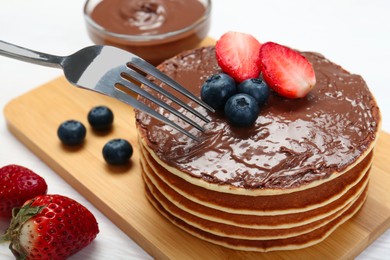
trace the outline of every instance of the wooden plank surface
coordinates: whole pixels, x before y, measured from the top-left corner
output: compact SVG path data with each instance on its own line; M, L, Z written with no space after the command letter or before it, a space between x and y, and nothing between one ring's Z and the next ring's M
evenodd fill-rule
M301 250L263 253L241 252L223 248L196 238L182 231L160 216L148 202L144 195L144 185L140 176L139 153L133 111L131 107L105 96L72 87L64 78L60 77L13 100L5 107L4 112L10 131L22 142L100 210L130 237L154 257L160 259L260 259L342 259L350 259L357 255L381 234L390 227L390 176L390 165L387 161L390 156L390 135L382 132L376 148L376 153L371 173L370 187L367 201L360 212L352 219L340 227L328 238L318 245ZM103 145L109 140L116 137L125 138L133 144L135 151L130 165L125 167L110 167L104 162L101 152ZM81 121L87 126L87 136L83 147L71 149L62 145L58 139L56 133L59 124L68 119L76 119ZM105 135L93 132L86 119L90 108L103 104L109 106L115 114L114 127L111 132Z

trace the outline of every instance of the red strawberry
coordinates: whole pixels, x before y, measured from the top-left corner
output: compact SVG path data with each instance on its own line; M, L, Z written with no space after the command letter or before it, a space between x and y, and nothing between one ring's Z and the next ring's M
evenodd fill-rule
M0 237L0 241L11 241L10 249L18 259L26 259L30 260L39 259L50 259L54 260L61 259L65 259L69 256L77 252L89 244L95 238L99 231L97 221L90 211L80 204L72 199L59 195L40 195L28 201L19 209L15 209L10 226L5 234Z
M11 218L13 208L22 206L24 202L38 195L46 194L47 190L47 185L44 179L29 169L18 165L8 165L0 168L0 218Z
M216 57L219 65L224 72L234 78L238 83L250 78L257 78L260 73L260 63L259 54L261 46L258 40L251 35L238 32L227 32L216 42Z
M301 98L307 95L314 86L316 82L315 72L312 66L306 58L296 51L284 46L272 42L264 43L261 48L260 53L262 76L269 86L280 95L290 98Z

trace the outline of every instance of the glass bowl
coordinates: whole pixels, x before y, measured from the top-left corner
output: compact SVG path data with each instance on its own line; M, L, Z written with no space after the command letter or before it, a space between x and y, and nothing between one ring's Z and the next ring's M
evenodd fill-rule
M163 61L185 50L196 48L208 34L210 26L211 17L211 0L194 0L204 6L204 12L195 21L188 25L179 29L160 33L158 28L151 33L138 34L126 33L111 30L106 26L102 26L100 22L93 18L93 13L96 7L102 2L109 1L113 4L118 5L113 14L120 19L129 14L126 6L137 2L142 4L150 2L154 3L175 2L171 0L87 0L84 6L84 15L89 36L94 43L100 45L109 45L118 47L133 53L148 61L154 65L158 65ZM185 15L192 13L190 5L187 5L187 0L175 0L179 3L180 2L188 9L187 12L179 12L176 10L170 10L171 15L166 17L167 20L181 13ZM104 20L116 23L121 23L111 17L112 10L102 12ZM161 23L161 28L164 28L164 23ZM124 6L118 8L119 4Z

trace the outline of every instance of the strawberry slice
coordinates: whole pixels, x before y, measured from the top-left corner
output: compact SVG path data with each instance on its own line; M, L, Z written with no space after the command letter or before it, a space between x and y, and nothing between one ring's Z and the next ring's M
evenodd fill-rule
M298 52L287 47L272 42L268 42L263 44L260 51L260 55L262 76L269 86L271 88L276 92L281 95L288 98L301 98L306 96L314 86L316 82L315 72L310 62Z
M249 34L238 32L228 32L223 34L216 44L216 57L219 65L224 72L234 78L236 82L241 82L250 78L257 78L260 73L260 60L259 56L261 45L259 41L251 35Z

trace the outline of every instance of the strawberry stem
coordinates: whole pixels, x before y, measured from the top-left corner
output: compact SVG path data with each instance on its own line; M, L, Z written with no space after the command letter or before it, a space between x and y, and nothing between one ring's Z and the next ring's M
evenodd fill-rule
M12 212L12 217L11 222L9 227L4 234L0 236L0 242L11 241L9 248L17 259L24 259L23 255L23 250L20 245L19 239L19 235L21 228L25 222L36 215L42 211L45 206L30 206L34 202L32 201L21 208L14 208Z

